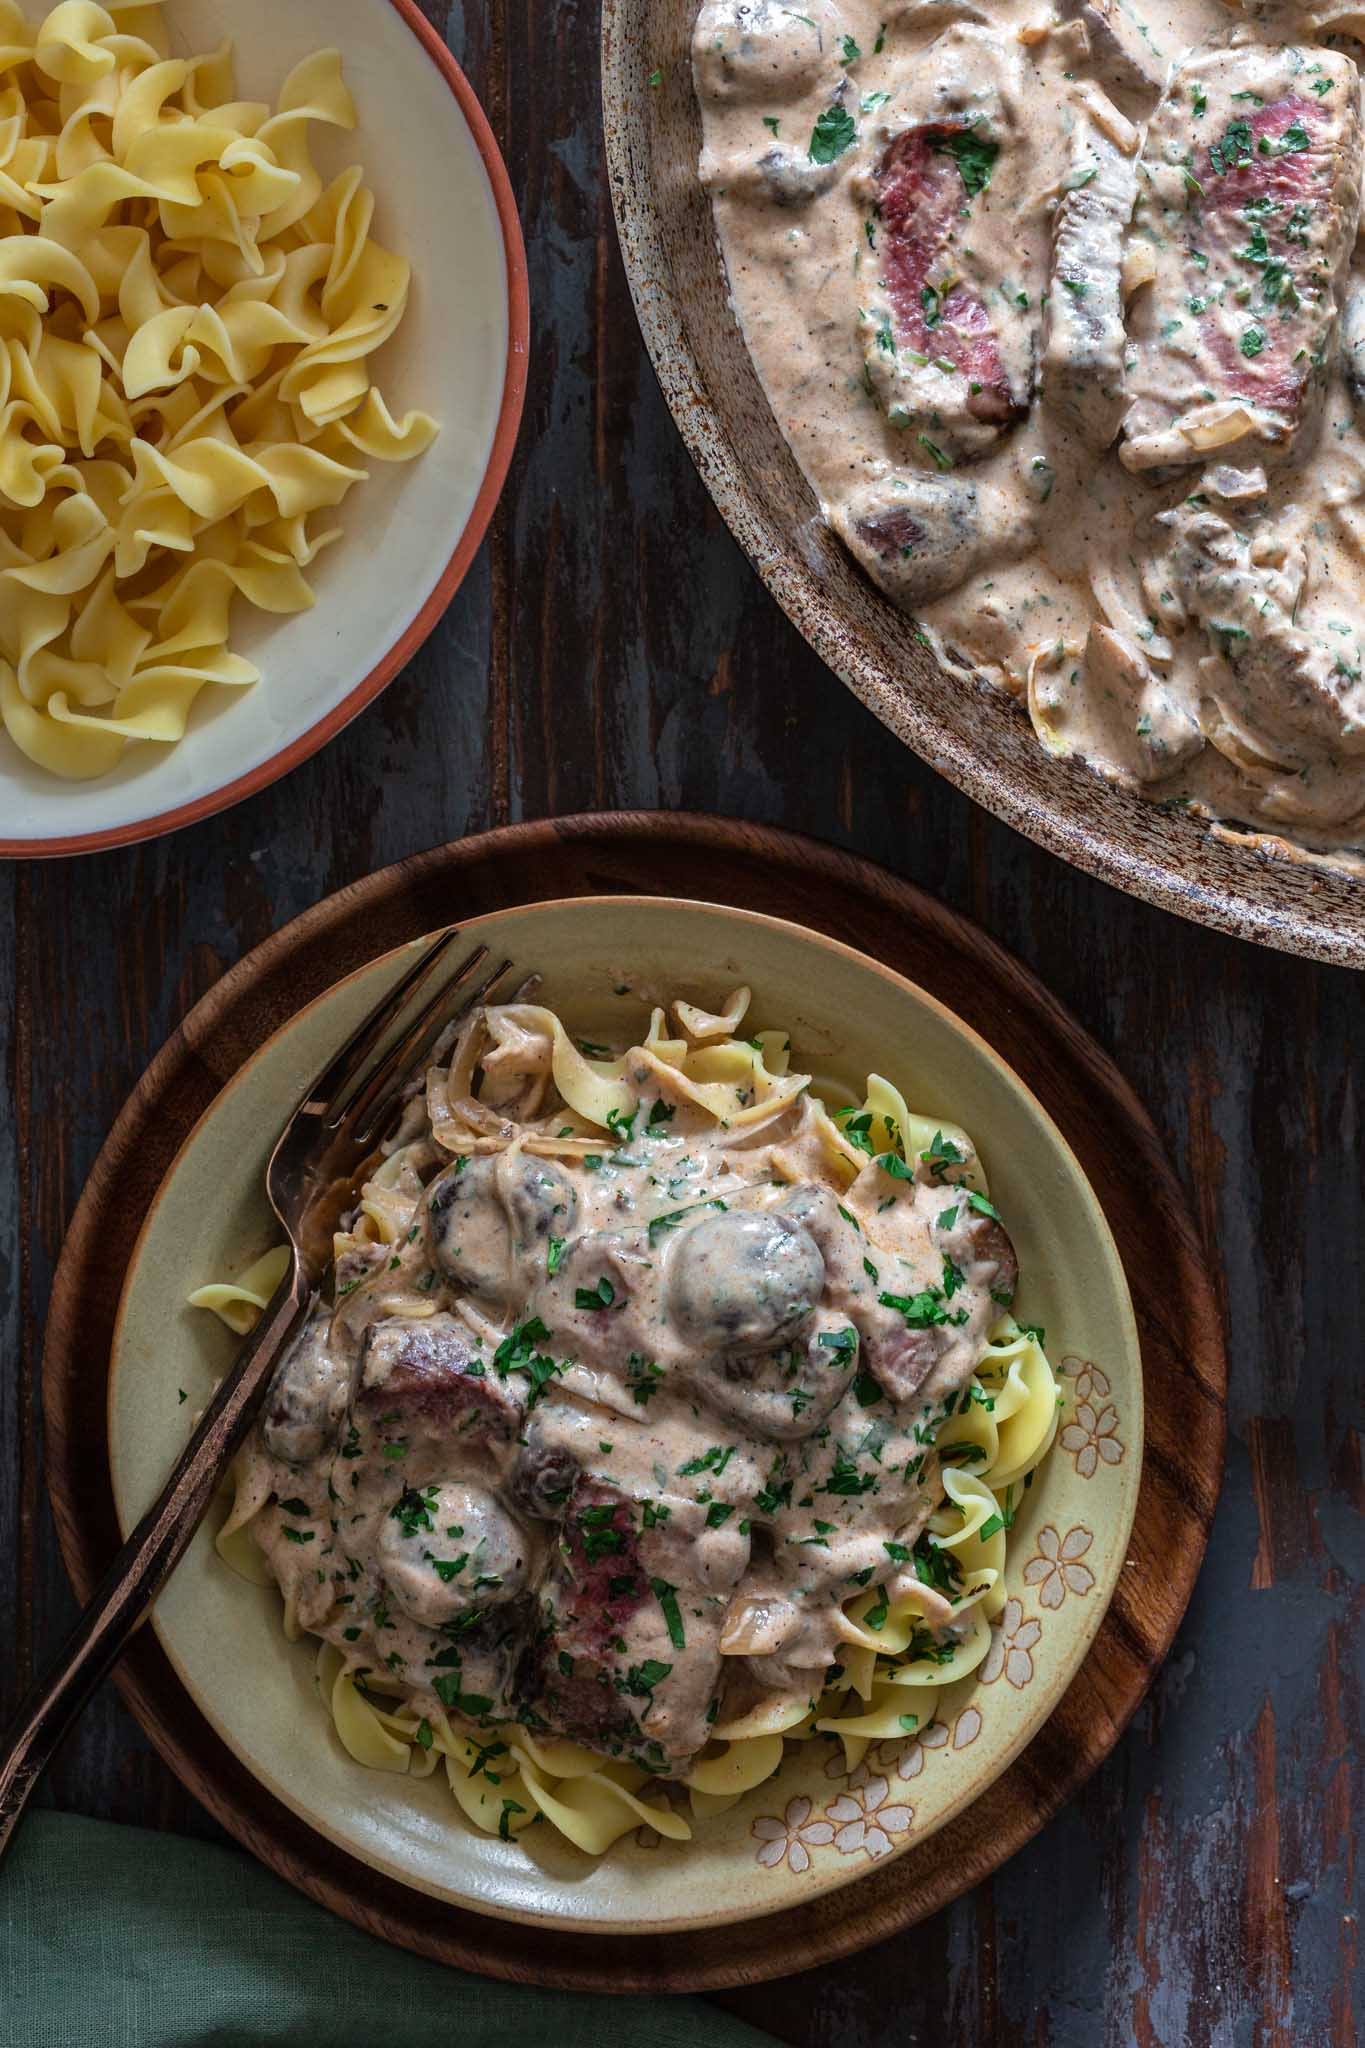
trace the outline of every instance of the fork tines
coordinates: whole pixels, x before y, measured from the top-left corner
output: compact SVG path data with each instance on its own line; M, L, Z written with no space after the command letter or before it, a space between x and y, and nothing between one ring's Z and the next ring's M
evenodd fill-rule
M470 978L487 958L487 948L479 947L464 960L433 998L420 1009L400 1038L380 1060L336 1116L337 1125L346 1127L357 1143L367 1144L379 1139L408 1082L420 1070L441 1035L483 1003L497 1000L498 986L511 971L511 961L505 960L471 987Z

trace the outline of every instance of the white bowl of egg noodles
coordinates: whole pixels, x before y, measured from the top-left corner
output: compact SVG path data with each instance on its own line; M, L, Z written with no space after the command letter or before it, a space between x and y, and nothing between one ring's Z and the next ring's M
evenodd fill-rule
M527 326L525 259L506 170L468 82L411 0L155 0L67 0L0 3L0 362L0 853L68 853L128 843L196 820L263 787L314 752L374 698L437 622L475 553L506 471L523 401Z
M474 1911L607 1935L711 1927L813 1901L942 1829L1007 1767L1055 1706L1091 1646L1125 1558L1142 1462L1142 1367L1123 1270L1095 1194L1050 1116L997 1054L929 994L848 948L772 917L646 897L540 904L475 919L467 933L540 975L516 1000L478 1013L443 1047L335 1242L335 1266L224 1495L155 1611L154 1627L197 1708L264 1787L327 1838L384 1876ZM297 1087L406 963L407 947L365 967L296 1016L229 1082L180 1153L146 1222L122 1298L110 1386L110 1456L120 1521L134 1520L277 1277L279 1254L261 1192L264 1158Z

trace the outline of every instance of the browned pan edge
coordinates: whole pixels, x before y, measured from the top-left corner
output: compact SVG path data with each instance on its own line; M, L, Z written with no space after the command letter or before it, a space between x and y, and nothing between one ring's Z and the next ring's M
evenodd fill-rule
M1337 869L1267 851L1109 783L1077 761L1050 756L1005 691L948 678L915 636L914 624L864 577L818 517L818 507L777 426L730 308L707 195L694 174L702 129L691 77L690 43L696 0L603 0L603 101L611 193L625 266L645 341L674 419L720 512L778 602L819 655L888 728L973 799L1039 844L1100 879L1192 920L1262 944L1341 965L1365 966L1365 884Z

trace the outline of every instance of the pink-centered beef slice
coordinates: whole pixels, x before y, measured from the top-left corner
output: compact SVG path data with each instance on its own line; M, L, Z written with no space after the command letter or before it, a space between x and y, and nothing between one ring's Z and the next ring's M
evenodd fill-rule
M1177 68L1148 130L1132 238L1151 247L1156 274L1130 307L1129 396L1120 459L1134 471L1245 454L1264 460L1291 460L1314 421L1336 335L1343 278L1360 217L1360 80L1353 60L1336 51L1253 46L1199 53Z

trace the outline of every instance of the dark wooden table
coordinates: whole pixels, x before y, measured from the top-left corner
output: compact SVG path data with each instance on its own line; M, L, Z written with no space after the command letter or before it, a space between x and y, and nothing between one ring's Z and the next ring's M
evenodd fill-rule
M899 748L823 668L777 610L716 516L665 410L643 351L615 246L601 152L595 9L424 1L483 97L508 156L529 243L533 317L531 388L518 457L490 538L448 616L406 674L326 752L256 800L178 837L120 854L7 869L0 879L0 1034L14 1105L0 1130L0 1714L72 1617L43 1488L38 1363L51 1272L83 1179L126 1093L184 1010L244 951L320 896L396 857L507 819L621 805L714 810L794 826L879 859L973 917L1031 964L1115 1058L1152 1111L1220 1263L1231 1347L1231 1437L1224 1496L1205 1569L1176 1649L1126 1740L1079 1800L990 1883L879 1953L723 2001L790 2042L833 2048L1024 2048L1354 2048L1365 2008L1353 1874L1361 1823L1362 1391L1365 1387L1362 983L1210 934L1106 890L997 825ZM59 1807L206 1836L214 1833L107 1687L59 1758L44 1795Z

